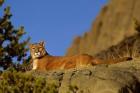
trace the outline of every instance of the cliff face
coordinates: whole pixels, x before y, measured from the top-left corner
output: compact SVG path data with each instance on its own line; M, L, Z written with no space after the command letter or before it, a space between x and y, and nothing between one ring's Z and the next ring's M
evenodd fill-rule
M75 38L72 44L68 49L66 55L70 55L81 54L85 53L88 54L93 55L113 45L115 45L125 38L126 37L133 35L136 31L134 30L133 19L134 18L136 18L139 22L140 20L140 11L139 13L140 5L140 1L138 0L110 0L108 4L102 8L102 9L100 13L97 17L95 21L94 21L90 31L85 33L84 35L79 37L79 36Z
M124 62L116 64L110 65L100 65L89 68L79 69L79 70L74 69L63 71L63 70L47 72L45 73L37 72L33 72L32 75L39 77L41 76L42 77L46 78L46 80L50 85L55 84L58 92L50 92L53 93L140 93L140 62L138 61L130 61L128 62Z

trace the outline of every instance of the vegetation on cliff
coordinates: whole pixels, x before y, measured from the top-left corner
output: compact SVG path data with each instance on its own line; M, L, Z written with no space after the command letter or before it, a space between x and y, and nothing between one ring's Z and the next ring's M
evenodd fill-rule
M58 93L57 91L57 87L56 85L52 83L53 84L49 84L47 80L45 78L41 77L36 77L29 73L17 72L17 71L13 69L9 69L11 70L8 70L2 73L0 77L0 93Z

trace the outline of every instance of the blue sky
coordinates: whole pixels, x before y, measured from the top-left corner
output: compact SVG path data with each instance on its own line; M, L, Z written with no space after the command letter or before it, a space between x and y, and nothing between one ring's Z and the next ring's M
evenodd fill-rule
M11 19L15 27L24 26L27 33L25 38L30 35L32 43L38 42L42 40L46 42L46 48L49 53L53 55L64 55L67 49L71 44L73 40L73 38L79 35L81 35L85 32L90 30L92 22L96 17L100 11L101 7L107 3L107 0L6 0L6 1L3 7L7 6L7 5L11 6L11 11L13 15Z

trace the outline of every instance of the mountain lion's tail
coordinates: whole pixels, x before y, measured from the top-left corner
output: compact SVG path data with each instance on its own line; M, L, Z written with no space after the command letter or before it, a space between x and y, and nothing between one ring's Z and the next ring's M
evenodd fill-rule
M132 57L122 57L124 58L119 58L107 60L105 60L105 63L110 64L119 63L120 62L132 60Z
M112 59L104 60L96 59L98 60L94 59L96 60L93 60L93 65L104 64L113 64L121 62L126 61L132 60L132 57L125 57L121 58Z

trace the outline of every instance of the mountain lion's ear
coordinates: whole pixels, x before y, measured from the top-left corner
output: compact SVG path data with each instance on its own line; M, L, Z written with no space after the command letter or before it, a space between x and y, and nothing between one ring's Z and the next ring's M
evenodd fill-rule
M43 41L42 41L39 43L43 46L45 46L45 42Z

